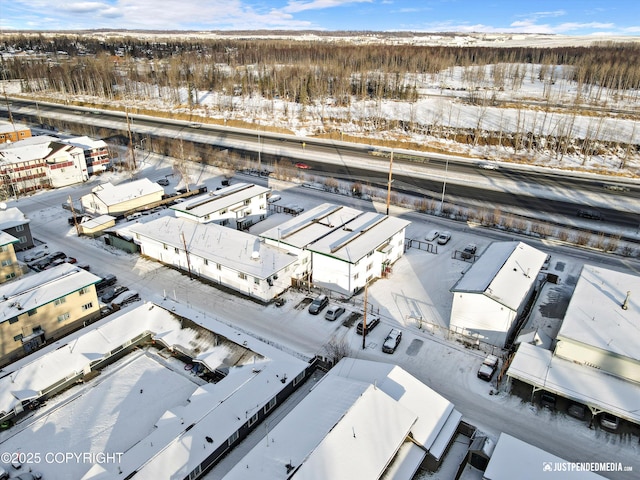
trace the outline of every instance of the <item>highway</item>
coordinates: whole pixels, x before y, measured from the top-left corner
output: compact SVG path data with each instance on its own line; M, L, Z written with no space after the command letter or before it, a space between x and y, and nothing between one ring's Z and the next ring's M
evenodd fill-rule
M640 182L594 175L582 175L518 165L438 155L397 149L394 153L392 190L396 192L418 193L437 203L443 201L462 206L483 206L490 209L517 210L521 215L542 218L557 217L566 218L570 223L580 208L596 209L602 216L603 222L614 228L635 229L640 226L638 199L640 195ZM265 167L279 161L304 162L309 168L305 173L314 174L386 188L391 154L389 149L367 145L189 122L130 114L131 127L137 142L149 136L182 139L204 145L244 153L248 152ZM35 102L12 98L9 105L15 120L31 124L48 124L52 119L110 129L123 134L126 130L126 118L124 113L72 106ZM0 112L6 116L7 106L0 103ZM593 230L597 230L598 224L594 223Z

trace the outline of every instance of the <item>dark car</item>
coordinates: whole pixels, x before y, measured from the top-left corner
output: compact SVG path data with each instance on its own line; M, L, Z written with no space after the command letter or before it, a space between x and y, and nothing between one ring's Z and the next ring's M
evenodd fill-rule
M164 178L156 181L156 183L162 186L168 186L170 182L169 181L168 179Z
M577 211L577 216L584 218L597 220L601 220L602 216L600 212L596 210L586 209L581 209Z
M327 307L329 303L329 298L325 295L321 295L314 299L309 307L308 312L314 315L319 314L323 309Z
M131 290L127 290L115 298L111 303L111 307L116 308L121 308L137 301L141 299L137 292Z
M543 391L541 394L540 401L542 406L551 410L555 410L556 404L556 397L552 394L548 392Z
M401 340L402 336L402 331L398 329L393 328L389 333L385 339L382 346L382 352L391 354L394 353Z
M461 257L464 259L470 259L474 257L477 250L477 246L474 244L468 244L465 248L461 253Z
M490 354L486 356L484 360L477 373L477 377L485 381L490 382L494 374L498 367L499 361L498 357Z
M367 319L366 326L366 334L370 333L380 322L380 319L377 317L371 317ZM357 334L362 335L364 330L364 319L357 324L356 331Z
M117 286L112 288L108 288L105 292L101 297L101 299L104 303L108 303L112 301L122 293L129 290L127 286Z
M577 403L571 403L567 409L567 413L571 416L578 419L583 420L586 418L586 412L587 410L585 405Z
M96 290L99 291L104 289L115 284L117 282L117 278L115 275L109 274L96 283L95 286Z

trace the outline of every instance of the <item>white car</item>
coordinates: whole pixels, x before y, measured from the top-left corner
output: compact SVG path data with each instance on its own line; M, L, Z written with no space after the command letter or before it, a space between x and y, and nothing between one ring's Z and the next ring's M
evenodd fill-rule
M438 235L437 243L441 245L443 245L447 243L451 238L451 233L447 231L443 231L445 232L441 232L439 236Z
M46 250L39 250L28 253L24 257L24 261L28 263L33 262L39 259L43 258L48 255L48 251Z
M272 194L268 199L268 203L274 203L280 200L281 200L281 196L277 194Z
M439 237L440 233L438 230L431 230L426 234L425 239L426 241L430 242L434 240Z

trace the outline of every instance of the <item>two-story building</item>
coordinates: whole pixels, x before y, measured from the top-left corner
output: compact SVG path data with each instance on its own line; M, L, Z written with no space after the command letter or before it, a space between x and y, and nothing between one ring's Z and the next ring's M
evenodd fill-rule
M82 148L84 153L88 174L91 175L105 171L110 165L110 158L108 148L108 146L104 140L94 140L87 136L82 136L61 140L65 143Z
M165 192L162 186L146 178L138 180L114 185L109 182L99 185L93 188L91 193L81 197L81 204L84 211L90 213L97 215L105 215L120 216L126 213L155 203L161 201Z
M245 230L255 223L266 218L267 214L267 195L270 189L253 184L239 183L203 195L199 195L171 207L177 217L185 218L200 223L215 223L240 230Z
M0 231L0 284L11 280L21 275L22 273L22 269L17 259L13 245L19 243L19 240L13 236L2 231Z
M67 262L53 268L0 285L0 365L8 363L18 356L31 352L47 341L60 337L88 321L99 316L100 307L95 285L101 278Z
M31 137L31 129L27 126L23 124L6 122L2 121L0 124L0 144L7 143L15 142L26 139Z
M26 218L22 211L15 207L4 209L0 209L0 230L18 239L18 242L13 244L13 248L17 252L32 248L34 245L33 237L29 227L30 220Z

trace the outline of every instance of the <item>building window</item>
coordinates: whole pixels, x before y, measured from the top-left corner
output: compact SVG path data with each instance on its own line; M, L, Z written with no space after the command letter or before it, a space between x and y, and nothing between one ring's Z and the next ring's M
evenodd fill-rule
M374 251L372 251L368 253L367 256L368 257L372 256L374 253Z
M266 406L265 404L264 411L265 414L271 410L276 404L276 398L272 398Z
M82 295L89 293L89 287L85 287L83 288L79 291L79 294Z
M17 334L19 335L14 336L14 341L21 341L23 337L23 335L21 334Z
M17 232L21 232L24 231L24 225L18 225L15 227L15 231Z
M203 260L205 265L209 265L209 260L207 259L205 259Z
M230 446L238 440L239 436L239 432L237 431L233 433L231 437L229 437L227 442L229 446Z
M246 206L250 205L251 201L250 199L246 199L245 201L244 199L244 205Z
M179 249L176 247L174 247L174 251L177 255L179 253Z
M366 270L367 271L371 270L373 266L373 263L371 263L367 265Z
M302 381L305 377L305 372L301 372L298 376L295 377L293 382L293 386L295 386Z
M163 249L165 250L169 249L168 248L167 244L163 243Z
M8 246L7 245L3 245L1 246L0 247L0 252L6 252L8 250Z
M217 270L221 270L222 268L221 264L216 264L216 266Z
M222 209L224 210L220 210L219 215L223 215L227 213L227 209Z
M70 313L68 312L65 313L60 315L57 318L58 323L64 322L70 318Z
M8 280L9 280L15 277L16 276L15 272L12 272L12 273L5 275L5 279Z
M257 421L259 417L258 413L255 413L248 421L248 426L250 427L257 422Z
M82 310L85 311L91 309L93 307L93 303L91 302L88 303L82 306Z
M18 317L14 317L9 319L9 324L13 324L18 322Z
M254 284L259 285L260 283L260 278L256 277L254 277Z
M25 236L20 236L19 239L20 243L26 243L27 241L27 237Z
M54 301L54 305L58 306L59 305L64 304L66 302L66 298L64 297L60 298L59 298Z
M353 276L353 279L356 280L358 279L359 275L359 273L355 273Z
M238 275L239 278L243 280L246 280L247 276L245 273L241 272L239 272Z
M210 214L207 214L203 217L205 221L210 219Z
M28 316L32 316L36 314L37 314L37 309L33 309L28 311Z

